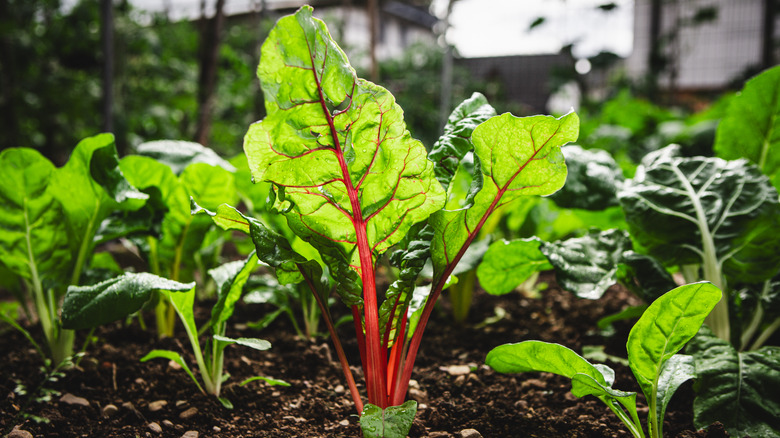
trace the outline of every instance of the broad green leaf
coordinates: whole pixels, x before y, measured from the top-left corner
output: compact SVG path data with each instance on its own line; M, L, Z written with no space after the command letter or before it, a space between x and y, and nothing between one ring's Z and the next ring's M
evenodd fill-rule
M697 379L694 388L697 393L694 403L694 425L698 428L706 427L716 420L722 422L732 437L741 437L748 435L754 437L767 437L780 435L780 373L780 347L768 346L751 352L738 352L729 343L714 336L707 330L702 330L687 349L694 357L694 363Z
M572 394L578 397L583 397L587 395L592 395L600 399L604 399L613 398L620 401L625 405L633 407L633 414L636 415L636 403L635 405L636 396L636 392L627 392L614 389L597 381L588 375L579 373L572 376Z
M346 275L345 265L359 272L362 265L400 241L413 224L424 220L444 204L444 191L433 175L433 164L427 160L424 145L412 138L406 128L401 109L387 90L357 77L345 54L331 38L323 22L312 17L312 9L306 5L293 15L280 19L262 46L258 75L264 92L267 117L251 126L245 138L244 148L254 180L274 183L274 208L284 213L291 229L323 253L336 276Z
M481 286L489 293L495 295L502 295L510 292L536 272L552 269L552 266L539 248L541 243L538 239L524 239L509 241L502 240L491 244L476 271Z
M570 349L561 345L539 341L526 341L518 343L501 345L491 350L486 357L486 364L495 370L502 373L541 372L548 372L571 378L576 374L585 374L604 386L609 386L602 372L592 364Z
M185 168L179 177L181 183L187 193L188 197L193 199L200 205L208 209L215 209L220 205L224 203L231 204L235 204L238 200L235 188L235 182L234 175L230 172L220 167L204 163L194 163Z
M483 122L496 115L495 109L488 103L486 98L481 93L474 93L471 97L463 101L450 115L442 135L433 146L427 157L435 163L434 172L438 181L447 189L458 168L460 162L473 148L471 137L474 129Z
M101 222L111 213L116 210L138 210L149 196L136 190L125 180L118 163L113 134L101 134L83 140L77 145L65 166L54 171L47 189L62 204L65 214L65 222L68 226L69 242L76 258L75 267L70 283L76 284L86 261L94 245L93 239Z
M149 157L169 167L176 175L180 175L188 166L194 163L204 163L213 166L218 166L229 172L233 172L236 170L234 166L220 157L212 150L194 142L171 140L159 140L140 144L136 149L138 155Z
M631 369L648 400L651 409L657 406L656 401L659 379L664 369L664 364L684 346L698 331L705 319L721 298L721 291L711 283L703 282L681 286L668 292L654 301L645 312L629 333L627 344L628 357Z
M249 220L241 213L233 207L227 204L222 204L218 206L215 212L210 211L202 207L193 200L191 202L191 215L202 214L207 214L217 226L224 230L237 230L245 233L250 234Z
M609 328L613 322L632 319L638 319L644 312L647 308L646 304L635 306L629 306L619 312L602 318L597 321L597 327L602 330L605 330Z
M549 195L561 188L566 178L566 166L560 149L562 145L577 138L579 121L575 112L557 119L547 116L536 116L519 118L507 113L490 119L476 127L472 134L475 159L475 173L472 188L467 198L466 207L454 211L442 210L432 214L430 222L436 231L432 247L432 258L434 269L434 282L438 282L452 263L458 259L492 212L497 208L523 196Z
M622 171L609 153L599 149L584 149L577 145L569 145L562 148L568 170L566 182L562 188L550 197L559 207L592 210L601 210L618 205L616 194L619 183L624 179Z
M195 287L188 291L180 293L170 293L163 290L163 295L170 301L183 324L194 352L200 349L198 342L198 332L194 316Z
M650 303L668 291L676 287L674 280L667 270L655 258L629 250L624 252L621 257L617 277L620 283L625 286L646 302Z
M688 380L696 378L694 363L694 359L691 355L675 354L665 363L661 372L658 377L657 394L657 403L656 407L657 417L662 421L664 417L666 408L672 397L681 384Z
M360 425L364 438L406 438L411 428L417 408L417 402L414 400L409 400L399 406L391 406L383 410L382 408L371 404L366 404L360 417Z
M161 350L155 349L140 359L140 362L144 362L158 358L164 359L172 361L181 366L194 382L201 392L206 393L188 366L179 353L168 350Z
M715 153L720 157L729 160L745 158L757 165L762 172L771 178L775 187L780 189L780 65L765 71L747 82L741 93L732 99L725 116L719 123L714 146Z
M185 292L195 287L194 283L185 284L170 280L147 273L132 273L128 272L120 276L91 286L70 286L65 296L62 311L62 323L64 328L71 329L80 329L91 328L123 318L141 309L144 304L149 301L153 291L164 290L171 292Z
M291 386L288 382L278 379L262 376L254 376L247 379L240 383L240 386L244 386L249 383L259 380L263 380L271 386L278 386L289 387Z
M3 169L3 176L0 180L0 209L4 212L0 217L0 260L11 272L40 285L45 280L66 282L73 261L67 238L66 224L62 219L63 212L60 203L46 190L55 168L51 162L34 149L20 148L10 148L0 152L0 169Z
M734 161L702 157L682 158L676 157L677 147L671 146L648 156L638 170L634 179L626 180L618 194L628 222L632 237L665 265L705 264L712 270L721 267L725 275L732 281L759 282L773 276L780 261L780 233L775 232L780 226L780 208L777 191L757 168L742 160ZM705 274L706 279L720 284L720 278L711 278Z
M571 292L582 298L597 299L601 297L609 287L617 283L618 277L618 268L624 252L631 249L631 240L625 231L616 229L603 231L595 230L590 230L586 236L553 243L543 242L540 248L556 271L556 279L563 289Z
M237 301L239 300L243 292L243 288L251 274L257 266L259 261L254 252L245 260L241 261L230 262L208 271L209 275L213 278L217 286L217 301L212 309L210 323L215 333L220 334L217 330L229 319L233 312Z
M252 338L245 338L243 337L235 339L215 334L213 337L214 340L228 345L233 344L241 345L261 351L267 350L271 348L271 344L267 341L262 339Z

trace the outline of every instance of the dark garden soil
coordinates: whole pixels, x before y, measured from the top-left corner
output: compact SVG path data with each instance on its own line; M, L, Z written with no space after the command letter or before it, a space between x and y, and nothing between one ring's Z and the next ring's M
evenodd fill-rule
M43 384L46 391L35 391L46 377L40 372L41 359L22 336L13 331L4 331L0 337L0 429L4 435L16 426L36 437L178 437L185 435L205 437L356 437L360 435L356 414L329 339L305 340L295 337L287 321L281 319L259 334L244 324L260 318L269 309L258 305L243 305L238 308L228 335L266 338L273 343L273 349L262 352L234 346L228 348L225 369L232 373L222 392L236 407L228 411L213 398L200 394L185 372L160 359L140 364L139 359L154 348L182 351L189 364L195 363L184 335L158 341L150 331L141 330L137 323L126 326L116 323L96 330L97 342L90 346L80 364L55 381ZM550 374L501 375L484 366L485 353L497 345L531 339L561 343L579 352L585 345L604 345L607 354L625 357L625 343L631 323L617 323L615 335L604 337L596 330L597 319L620 310L635 300L629 293L613 287L600 301L581 300L555 287L551 278L544 279L552 284L540 299L526 298L516 293L497 298L478 292L468 323L459 327L448 320L446 299L427 327L413 377L415 381L409 395L420 403L410 437L479 437L471 429L486 437L630 437L629 433L605 405L594 398L577 399L570 392L569 380ZM727 437L717 423L704 433L693 430L691 408L693 393L690 381L677 392L668 410L664 430L667 437ZM607 361L617 372L615 388L638 391L628 367ZM350 324L340 328L352 365L360 363ZM258 374L288 381L291 387L270 386L259 380L240 387L239 382ZM507 314L495 323L477 327L500 306ZM44 393L50 393L51 401L33 401ZM648 410L639 395L640 417Z

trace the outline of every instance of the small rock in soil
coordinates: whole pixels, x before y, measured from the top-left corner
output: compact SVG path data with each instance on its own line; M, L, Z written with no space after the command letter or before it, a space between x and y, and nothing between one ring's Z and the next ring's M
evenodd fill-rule
M219 427L218 426L214 426L212 429L213 431L217 433L221 432L222 429Z
M33 438L33 435L29 432L25 430L20 429L18 425L14 427L14 428L7 436L7 438Z
M167 419L162 421L162 425L166 427L167 428L173 428L175 427L174 423Z
M184 433L181 438L198 438L199 434L199 432L190 430Z
M431 432L428 434L428 438L450 438L453 436L446 432L437 431L433 431L435 432Z
M76 405L88 407L90 402L85 398L76 396L70 393L67 393L60 398L60 402L71 405Z
M465 429L460 431L459 434L460 434L460 438L482 438L482 435L476 430L472 428L468 428L470 429Z
M340 421L339 422L338 424L342 426L349 426L349 420L345 419L344 419Z
M452 365L448 367L441 367L440 369L448 373L453 376L468 375L471 371L471 367L467 365Z
M198 409L196 407L192 407L180 413L179 417L184 420L185 420L189 419L193 417L198 413Z
M170 369L175 370L179 370L182 368L181 365L174 361L169 361L168 366Z
M188 404L188 401L186 400L177 400L175 406L178 407Z
M159 424L155 422L152 422L148 424L147 428L154 433L158 434L161 433L162 433L162 428Z
M108 404L102 408L102 415L107 418L111 418L112 417L117 413L118 413L119 409L116 405L112 404Z
M344 393L345 391L345 389L343 385L337 385L334 390L335 393L340 394Z
M158 400L156 401L150 402L148 405L148 410L151 412L155 412L159 411L169 403L165 400Z

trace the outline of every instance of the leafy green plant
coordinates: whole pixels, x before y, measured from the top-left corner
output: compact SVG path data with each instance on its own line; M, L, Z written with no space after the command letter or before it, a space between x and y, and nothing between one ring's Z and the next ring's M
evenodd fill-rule
M521 197L552 194L565 183L566 169L560 146L577 138L578 118L572 113L557 119L547 116L519 118L509 114L493 117L478 125L462 148L451 147L446 160L430 161L422 144L409 136L400 108L388 91L357 76L321 21L312 18L312 8L303 6L295 15L280 19L263 46L258 75L265 94L267 117L249 128L244 146L254 181L270 183L273 209L285 215L290 229L318 250L343 301L351 308L369 397L365 412L379 410L385 426L396 421L395 407L404 401L425 326L437 300L456 267L492 213L504 204ZM217 225L251 234L259 259L275 269L280 283L305 282L313 292L332 338L358 412L365 409L325 303L331 288L320 264L296 252L285 237L268 230L262 222L245 216L228 206L222 206L210 214ZM442 209L454 193L445 191L436 177L448 182L469 149L473 149L473 182L459 210ZM376 287L376 263L380 256L396 245L400 248L389 257L399 269L398 278L384 293ZM434 270L431 287L417 287L416 278L430 256ZM392 436L402 436L412 424L404 420L405 428L393 428ZM440 166L448 166L444 175L435 173Z
M91 286L69 288L63 307L63 326L74 329L95 327L127 316L139 310L153 298L153 293L159 292L171 303L183 324L197 362L203 384L203 388L179 353L167 350L153 350L141 359L142 363L158 357L177 362L193 380L201 391L216 396L225 407L232 408L230 401L220 395L222 384L227 377L223 370L224 360L224 349L231 344L237 344L260 350L266 350L272 346L265 340L250 338L233 339L225 336L228 320L242 294L244 284L259 262L253 253L244 261L231 262L209 271L218 286L217 302L212 309L208 327L213 335L202 349L198 337L198 330L194 319L195 283L181 283L146 273L127 273L122 276ZM279 382L268 378L269 383L275 384Z
M151 273L178 281L191 281L196 278L195 272L200 272L200 277L205 278L208 269L217 265L222 242L222 232L215 234L212 223L206 218L190 215L190 201L191 197L211 209L223 202L234 202L237 198L233 173L235 168L212 151L196 143L180 141L156 141L142 144L138 148L139 155L126 156L120 161L120 166L128 181L149 195L156 204L156 210L129 217L125 215L116 219L121 223L129 223L155 215L159 216L156 233L147 233L135 236L131 239L147 261L148 269ZM177 315L172 305L162 296L157 296L155 310L158 336L172 336ZM144 223L146 229L154 225Z
M35 150L23 148L6 149L0 153L0 167L5 175L0 182L0 206L5 212L0 219L0 224L4 231L0 235L0 258L5 266L23 280L35 307L36 313L43 331L49 356L55 365L73 354L74 332L62 328L59 321L59 304L68 286L81 284L96 247L104 238L100 225L115 211L134 211L144 205L148 196L130 185L120 170L112 134L102 134L82 140L77 146L66 165L58 169ZM131 232L130 228L121 228L112 233L118 237Z
M646 399L649 408L647 424L648 437L661 438L664 414L667 406L677 388L687 380L695 377L692 356L677 354L689 340L694 337L707 316L721 298L721 291L711 283L696 283L678 287L661 296L650 305L629 333L627 345L629 365ZM637 412L635 392L626 392L613 389L614 370L604 365L592 364L573 351L561 345L537 341L527 341L515 344L505 344L490 350L485 362L498 372L507 373L534 372L550 372L572 379L572 393L578 397L593 395L606 404L621 420L635 438L646 437Z

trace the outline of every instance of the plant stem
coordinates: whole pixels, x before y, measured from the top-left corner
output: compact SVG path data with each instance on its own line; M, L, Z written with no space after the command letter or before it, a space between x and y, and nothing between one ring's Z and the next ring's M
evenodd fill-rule
M767 327L767 328L763 330L750 347L749 350L755 350L761 347L771 336L776 331L780 328L780 317Z

